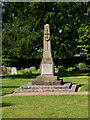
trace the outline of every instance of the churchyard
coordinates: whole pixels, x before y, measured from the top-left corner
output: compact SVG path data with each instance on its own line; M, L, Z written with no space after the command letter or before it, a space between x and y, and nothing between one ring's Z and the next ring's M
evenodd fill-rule
M24 95L20 96L3 96L2 99L2 117L5 118L87 118L88 116L88 95L29 95L31 96ZM22 69L21 70L17 70L17 75L12 75L10 71L9 73L8 70L6 76L4 73L2 76L2 93L3 95L7 94L11 94L17 88L27 83L31 82L36 79L36 75L37 77L40 73L40 70L32 70L29 73L25 74ZM66 76L63 76L63 73L61 78L63 78L64 82L70 82L77 83L77 84L79 87L78 92L88 91L88 72L76 72L70 71L72 72L67 72ZM83 113L82 115L82 111L83 109Z
M40 66L38 70L37 71L35 67L24 68L20 69L20 70L15 67L8 68L4 66L4 67L1 68L2 78L2 117L5 118L88 118L88 95L75 95L75 92L80 92L80 91L84 92L88 92L88 69L86 64L83 63L77 64L78 70L74 67L70 67L66 68L63 66L58 66L58 68L55 66L53 61L51 49L50 32L50 28L48 23L44 27L44 44L43 57ZM34 95L34 94L27 96L28 95L26 94L32 92L43 92L43 94L39 95ZM44 95L43 97L44 92L52 92L55 94L53 95ZM54 93L57 92L66 92L66 95L58 95ZM16 92L17 96L6 96L6 94L11 94L15 95ZM73 95L68 95L68 92L73 92ZM18 93L25 93L24 95L22 94L18 97ZM7 70L5 69L3 68L7 68ZM83 113L82 115L82 111L83 109Z
M12 75L11 72L7 72L7 74L3 74L2 77L2 94L6 94L11 93L17 88L27 83L34 81L36 79L36 75L37 77L40 73L40 70L31 70L31 72L27 73L23 72L22 68L21 70L18 70L17 73L19 74L15 75ZM59 78L63 78L63 81L66 82L70 82L77 83L78 87L79 87L78 90L79 91L88 91L88 77L89 71L85 73L86 72L82 73L84 72L78 72L80 71L75 72L71 71L72 72L67 72L64 76L62 73L62 77Z
M2 30L3 34L2 35L2 45L3 47L1 56L2 58L2 65L0 69L2 85L2 96L1 94L2 102L2 118L22 118L70 118L82 118L84 119L89 117L88 100L89 96L88 93L89 89L89 85L90 61L89 63L90 58L89 37L89 27L88 23L89 19L89 6L88 2L43 2L17 2L13 3L7 2L1 4L2 8L2 15L3 19Z

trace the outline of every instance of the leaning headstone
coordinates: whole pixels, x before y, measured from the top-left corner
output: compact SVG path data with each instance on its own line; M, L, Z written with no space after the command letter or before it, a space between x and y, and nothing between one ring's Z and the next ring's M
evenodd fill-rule
M11 72L12 75L16 74L15 75L17 74L17 70L16 67L12 67Z

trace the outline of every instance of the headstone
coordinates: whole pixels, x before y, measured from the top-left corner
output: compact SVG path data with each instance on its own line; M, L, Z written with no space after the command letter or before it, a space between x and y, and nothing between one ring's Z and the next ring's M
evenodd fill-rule
M30 70L36 70L36 68L37 67L34 66L30 67Z
M29 73L30 72L30 68L26 68L23 70L26 74L28 72Z
M11 71L12 67L7 67L7 70L10 71Z
M16 67L12 67L11 72L12 75L17 74L17 70Z
M1 73L3 74L7 73L7 69L6 66L1 66L0 69Z
M43 84L41 85L52 84L61 84L62 81L60 80L61 81L56 80L59 78L56 76L54 76L54 70L55 72L54 64L52 56L51 47L50 32L50 28L49 24L45 24L47 25L44 25L44 34L43 49L43 56L40 67L41 73L41 75L39 76L37 76L36 80L31 83L34 85L35 85L39 84L37 85L41 84L39 85Z

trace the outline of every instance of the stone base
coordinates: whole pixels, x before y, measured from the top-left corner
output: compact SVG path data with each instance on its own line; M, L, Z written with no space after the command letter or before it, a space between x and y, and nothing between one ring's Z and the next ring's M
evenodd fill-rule
M21 93L34 92L76 92L77 88L77 84L67 83L62 84L64 85L32 85L32 81L31 83L26 84L16 89L15 89L13 93Z
M61 85L63 83L63 79L58 79L58 77L57 76L49 75L39 75L41 76L37 76L35 81L32 81L32 85Z
M41 76L37 76L36 80L33 81L18 88L14 90L14 93L20 93L35 92L75 92L77 89L77 84L72 84L71 82L65 83L63 83L63 79L58 79L58 77L57 76L49 75L39 75Z

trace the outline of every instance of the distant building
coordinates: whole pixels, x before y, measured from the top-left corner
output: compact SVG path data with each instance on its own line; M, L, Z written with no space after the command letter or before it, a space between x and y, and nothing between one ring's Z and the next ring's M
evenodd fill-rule
M87 57L87 53L82 53L82 52L78 54L73 55L75 56L73 57Z

